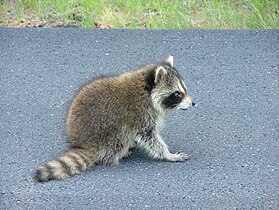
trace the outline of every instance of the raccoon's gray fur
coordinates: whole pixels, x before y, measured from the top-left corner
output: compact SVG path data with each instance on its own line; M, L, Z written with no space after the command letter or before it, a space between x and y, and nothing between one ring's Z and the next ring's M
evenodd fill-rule
M36 180L44 182L53 179L62 180L87 169L96 164L118 164L118 161L130 154L130 149L136 146L145 150L152 158L170 161L186 161L191 155L184 153L177 153L173 154L169 152L168 147L157 131L161 120L170 109L187 109L194 105L178 72L173 66L173 57L169 56L165 61L159 64L152 64L135 71L122 74L118 76L98 79L83 87L73 101L68 111L67 124L67 128L68 138L71 146L67 152L62 156L39 167L36 172Z

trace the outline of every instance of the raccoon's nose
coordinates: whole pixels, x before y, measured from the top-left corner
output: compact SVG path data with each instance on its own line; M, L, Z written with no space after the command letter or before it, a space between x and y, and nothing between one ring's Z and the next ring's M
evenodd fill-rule
M195 106L195 104L196 103L192 102L192 106Z

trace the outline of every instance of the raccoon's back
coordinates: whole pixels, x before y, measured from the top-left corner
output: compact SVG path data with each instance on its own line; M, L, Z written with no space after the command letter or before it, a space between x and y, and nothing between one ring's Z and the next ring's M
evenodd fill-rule
M92 82L81 89L71 105L68 113L67 124L68 135L71 141L86 141L90 138L95 139L99 139L104 136L113 135L120 132L123 126L133 129L144 120L144 112L146 112L146 107L150 102L148 97L141 93L142 85L140 82L128 80L120 77L118 78L106 78Z

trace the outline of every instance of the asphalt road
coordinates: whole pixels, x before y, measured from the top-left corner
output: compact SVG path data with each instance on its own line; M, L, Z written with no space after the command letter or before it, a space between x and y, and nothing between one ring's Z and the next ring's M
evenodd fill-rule
M279 209L279 81L279 30L256 31L242 30L208 30L111 30L89 29L12 29L0 28L0 131L0 209L164 209ZM124 160L117 166L97 166L82 174L63 181L52 181L45 183L35 183L32 177L37 166L62 154L67 149L65 125L65 120L67 109L74 95L81 85L102 74L112 74L124 72L164 58L170 54L174 55L174 64L181 73L197 106L187 111L173 112L166 118L162 133L172 152L184 151L192 153L192 159L183 163L174 163L151 160L141 153L136 151L130 158Z

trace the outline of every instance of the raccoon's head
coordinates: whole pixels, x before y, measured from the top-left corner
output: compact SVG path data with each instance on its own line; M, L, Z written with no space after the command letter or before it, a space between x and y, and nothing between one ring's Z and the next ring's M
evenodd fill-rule
M153 71L152 78L149 78L149 82L152 87L151 94L152 101L155 109L161 113L164 113L172 109L180 109L185 110L195 105L192 101L191 95L189 96L185 85L180 75L177 70L173 66L173 56L169 56L165 61L158 65L156 67Z

